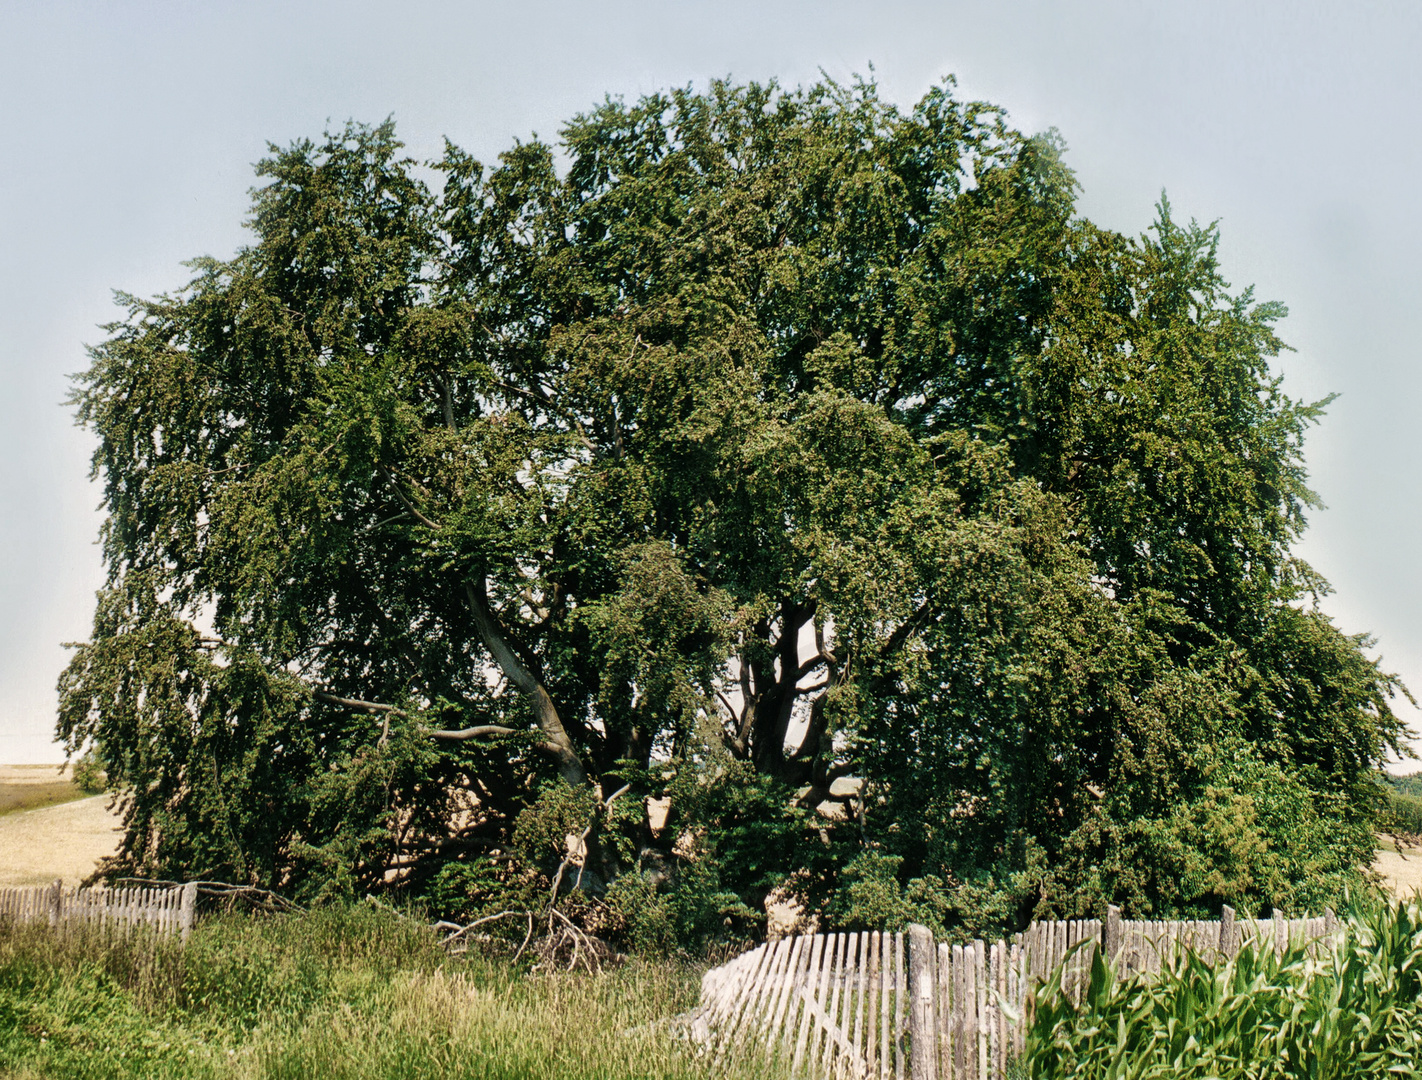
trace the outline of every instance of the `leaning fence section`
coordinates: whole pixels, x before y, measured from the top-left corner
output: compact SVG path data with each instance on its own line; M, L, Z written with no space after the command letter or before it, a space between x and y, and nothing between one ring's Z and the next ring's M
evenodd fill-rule
M805 1080L995 1080L1008 1075L1008 1064L1024 1050L1025 1022L1035 990L1060 966L1063 989L1077 1003L1086 987L1094 954L1103 947L1121 973L1153 975L1187 947L1209 960L1235 955L1247 940L1282 953L1293 945L1317 952L1330 946L1339 925L1330 910L1323 918L1239 920L1229 908L1215 921L1124 921L1113 906L1105 919L1040 921L1008 940L937 943L925 927L912 926L907 934L878 932L802 935L765 944L704 975L700 1005L691 1017L691 1033L718 1065L755 1055L770 1074Z
M767 1058L774 1071L797 1077L904 1078L906 1071L904 1032L907 1021L905 934L863 932L808 935L783 938L756 948L724 966L707 972L703 979L701 1005L692 1019L692 1032L719 1066L752 1055Z
M56 927L92 927L124 933L145 926L159 935L175 935L185 942L195 922L197 883L172 886L137 886L114 888L74 888L57 881L45 886L0 888L0 919L18 923L42 923Z

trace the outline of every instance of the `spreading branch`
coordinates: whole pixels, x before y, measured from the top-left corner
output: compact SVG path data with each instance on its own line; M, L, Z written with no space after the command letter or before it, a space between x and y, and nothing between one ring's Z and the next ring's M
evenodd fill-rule
M435 531L441 531L441 526L424 515L405 494L389 469L382 463L378 463L378 467L401 503L411 515L427 527Z
M553 756L564 779L572 786L579 787L586 783L587 775L548 692L530 668L524 664L509 643L490 608L482 580L477 588L474 583L466 580L464 587L476 628L486 648L505 675L534 705L538 725L545 739L545 750Z
M457 730L435 730L430 732L430 737L440 741L463 741L490 736L519 734L517 729L501 725L479 725Z

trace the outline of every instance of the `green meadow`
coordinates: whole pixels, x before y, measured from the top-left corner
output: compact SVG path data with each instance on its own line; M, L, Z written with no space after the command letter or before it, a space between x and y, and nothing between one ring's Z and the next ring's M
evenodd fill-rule
M680 1078L706 1075L692 1051L655 1021L682 1012L696 1002L701 968L678 962L630 962L603 974L531 974L504 959L448 958L427 929L369 907L354 906L279 917L224 916L201 923L186 947L141 936L124 939L85 933L53 934L46 928L0 926L0 1075L9 1078L186 1080L190 1078L479 1078Z

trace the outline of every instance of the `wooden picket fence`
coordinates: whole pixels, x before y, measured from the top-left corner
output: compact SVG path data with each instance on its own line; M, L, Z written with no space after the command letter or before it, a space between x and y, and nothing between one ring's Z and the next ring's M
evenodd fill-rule
M1065 991L1079 1002L1096 949L1103 946L1122 974L1155 973L1186 946L1209 959L1235 955L1246 939L1270 943L1280 955L1290 943L1321 950L1334 938L1338 924L1330 910L1323 918L1240 920L1229 907L1217 921L1123 921L1113 906L1105 919L1036 922L1006 941L936 944L926 927L912 925L907 934L871 932L794 936L765 944L704 975L699 1007L686 1018L691 1036L704 1046L716 1066L753 1055L765 1060L766 1074L808 1080L938 1080L998 1080L1008 1075L1008 1063L1022 1052L1031 994L1070 955L1063 977Z
M195 921L197 883L174 886L137 886L114 888L88 888L66 887L57 879L52 885L0 888L0 919L20 923L43 923L56 927L94 927L126 933L140 926L161 935L177 935L185 943Z
M700 1007L690 1016L690 1035L708 1049L716 1065L749 1055L767 1053L793 1076L903 1076L905 937L904 933L873 933L800 935L765 944L703 975ZM897 1058L897 1074L890 1072Z

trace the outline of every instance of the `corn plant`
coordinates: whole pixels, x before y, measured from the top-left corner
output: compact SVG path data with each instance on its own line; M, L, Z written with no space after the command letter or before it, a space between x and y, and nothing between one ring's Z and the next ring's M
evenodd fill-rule
M1018 1075L1087 1080L1151 1080L1186 1077L1252 1080L1422 1076L1422 912L1415 901L1387 904L1374 900L1354 905L1333 948L1295 944L1279 955L1270 942L1247 942L1235 957L1215 962L1189 950L1163 966L1159 975L1121 977L1097 954L1077 1006L1064 990L1065 962L1056 970L1036 1002Z

